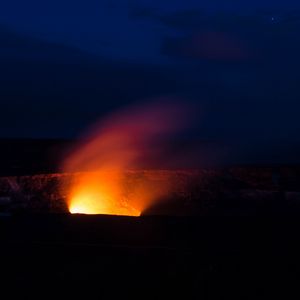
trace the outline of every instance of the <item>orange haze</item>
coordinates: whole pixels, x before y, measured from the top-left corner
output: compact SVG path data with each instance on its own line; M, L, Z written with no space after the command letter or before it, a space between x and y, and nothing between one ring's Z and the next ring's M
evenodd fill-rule
M164 196L167 187L155 186L151 186L147 183L143 183L130 193L126 193L125 170L140 168L142 163L149 161L159 155L160 149L168 136L177 132L185 122L183 111L185 111L181 105L163 101L154 103L132 108L115 114L93 127L78 147L65 161L63 167L65 172L81 172L67 189L68 199L68 206L71 213L124 215L139 216L143 210L155 201Z

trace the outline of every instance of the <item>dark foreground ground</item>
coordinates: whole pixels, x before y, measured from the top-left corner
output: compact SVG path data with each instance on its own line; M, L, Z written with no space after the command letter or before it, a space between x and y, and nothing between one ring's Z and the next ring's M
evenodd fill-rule
M10 296L16 293L23 294L19 299L25 299L26 295L34 295L41 299L50 295L57 299L61 298L64 292L68 292L68 299L83 292L82 299L104 299L132 297L158 299L214 299L270 299L276 296L282 299L299 299L300 248L299 237L300 222L298 218L269 217L264 218L246 217L142 217L138 218L107 216L49 215L27 215L4 218L0 219L1 235L1 291L8 291Z

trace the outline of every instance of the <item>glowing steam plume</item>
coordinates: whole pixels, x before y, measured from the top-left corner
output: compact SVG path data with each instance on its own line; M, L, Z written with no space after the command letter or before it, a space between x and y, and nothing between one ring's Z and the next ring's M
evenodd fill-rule
M164 195L166 188L157 186L153 187L145 185L136 188L135 194L129 197L124 194L125 170L140 168L145 162L150 161L160 156L160 152L165 139L170 135L175 133L182 128L185 123L185 110L183 106L173 102L162 100L154 103L131 108L115 114L93 127L72 155L65 160L63 168L65 172L79 172L74 181L68 189L68 205L71 213L99 214L107 214L139 216L144 209Z

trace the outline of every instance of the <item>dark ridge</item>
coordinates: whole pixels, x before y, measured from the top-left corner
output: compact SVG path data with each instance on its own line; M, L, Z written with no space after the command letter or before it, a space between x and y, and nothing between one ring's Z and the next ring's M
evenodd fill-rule
M0 139L0 176L12 176L31 175L43 173L55 173L59 171L60 163L66 150L73 144L73 140L53 139Z

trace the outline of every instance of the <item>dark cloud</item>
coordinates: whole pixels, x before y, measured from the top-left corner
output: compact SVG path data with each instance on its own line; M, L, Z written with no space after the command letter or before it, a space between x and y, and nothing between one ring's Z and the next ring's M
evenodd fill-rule
M1 27L0 34L0 97L1 101L0 120L0 136L34 137L45 136L43 137L73 136L93 121L113 109L144 98L176 92L174 85L177 81L174 72L166 68L154 67L147 65L136 65L131 63L112 61L88 54L75 48L59 44L47 42L18 33L5 27Z
M19 33L4 25L0 25L0 62L4 62L8 60L14 60L19 61L20 59L24 60L28 59L36 61L45 60L59 61L67 63L71 61L76 61L85 60L89 58L80 50L75 47L73 47L57 43L45 41L32 37L29 35Z
M136 6L138 7L132 7L129 11L129 17L133 19L144 19L151 18L149 19L155 18L158 16L157 11L157 9L148 7L142 7Z
M203 18L197 22L182 14L182 19L178 22L168 24L177 28L186 29L179 34L165 37L162 42L161 53L174 58L184 58L206 60L226 60L230 61L243 60L247 60L258 63L278 65L288 62L299 63L299 58L297 53L300 48L300 23L297 16L291 17L288 15L278 17L278 19L273 18L266 18L259 15L244 16L235 14L218 14Z
M198 28L203 25L203 23L205 19L205 15L199 10L184 10L169 14L168 14L157 16L156 17L158 21L167 26L172 27L176 29L189 29L187 30Z
M226 61L230 60L234 61L247 59L249 56L248 50L241 42L238 38L225 32L203 31L205 32L200 32L181 38L172 38L168 37L164 39L162 44L161 53L173 57L194 59L209 60L215 60Z
M208 28L217 30L232 29L239 25L246 26L258 25L262 23L270 21L270 19L265 20L268 15L262 14L256 14L246 15L235 13L229 13L231 12L224 13L220 12L208 13L203 10L197 9L183 9L172 12L159 12L159 10L148 7L133 8L130 12L130 16L134 18L147 19L151 19L160 23L165 26L176 30L187 31L191 31Z

